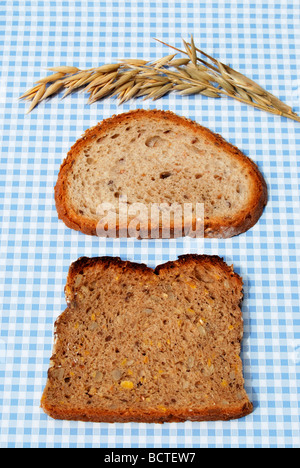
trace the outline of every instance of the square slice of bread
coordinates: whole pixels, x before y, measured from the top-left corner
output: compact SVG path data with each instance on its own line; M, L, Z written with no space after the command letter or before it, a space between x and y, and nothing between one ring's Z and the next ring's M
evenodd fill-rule
M251 413L253 408L244 389L243 370L240 355L243 326L241 307L243 282L241 278L220 257L210 256L186 255L160 266L153 270L144 265L123 261L118 258L82 258L71 265L65 290L68 306L55 323L55 343L46 385L41 402L42 410L55 419L79 420L98 422L147 422L152 423L212 420L225 420L239 418Z

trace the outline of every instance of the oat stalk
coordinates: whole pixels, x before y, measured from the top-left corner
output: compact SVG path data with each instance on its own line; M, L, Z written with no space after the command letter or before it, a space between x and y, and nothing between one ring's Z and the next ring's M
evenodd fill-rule
M70 66L60 66L51 68L52 74L37 81L32 89L23 94L20 98L31 102L28 113L32 111L39 103L64 90L63 98L72 93L81 90L89 94L88 105L106 97L116 97L120 104L139 97L156 100L171 92L175 92L185 96L200 94L211 98L229 97L263 111L282 116L300 122L300 117L294 112L292 108L264 89L254 81L196 47L192 35L190 42L183 41L184 48L180 49L156 39L161 43L174 50L175 54L165 56L153 62L137 59L125 59L113 64L107 64L94 68L83 70ZM184 54L185 58L178 58L177 53Z

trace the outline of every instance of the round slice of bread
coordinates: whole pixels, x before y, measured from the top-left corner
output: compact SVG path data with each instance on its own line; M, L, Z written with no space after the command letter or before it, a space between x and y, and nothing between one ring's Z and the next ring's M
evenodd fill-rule
M134 208L156 206L163 212L162 206L170 210L175 206L182 209L182 214L188 205L192 214L187 220L169 213L169 218L148 216L141 231L141 225L137 226L143 234L136 236L147 238L195 235L200 217L203 222L203 230L197 231L197 237L227 238L243 233L257 223L267 202L267 188L266 183L256 164L235 147L216 134L192 121L168 112L157 110L136 110L107 119L89 130L73 145L61 167L55 189L55 198L58 215L68 227L90 235L103 235L99 229L99 221L115 222L115 229L107 228L110 237L131 237L130 224L135 219ZM201 218L196 208L197 204L205 207ZM121 215L120 206L127 209L127 218ZM113 213L112 219L107 217L108 212Z

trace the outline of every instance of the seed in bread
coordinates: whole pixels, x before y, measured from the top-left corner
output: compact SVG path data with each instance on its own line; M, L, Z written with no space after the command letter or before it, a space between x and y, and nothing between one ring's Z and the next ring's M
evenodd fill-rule
M243 333L243 322L240 306L242 298L242 279L219 257L187 255L152 270L146 266L107 257L91 259L81 258L71 266L65 291L68 307L56 321L56 340L41 405L46 413L56 419L80 420L99 422L162 422L214 420L225 420L247 416L253 408L245 391L240 350Z

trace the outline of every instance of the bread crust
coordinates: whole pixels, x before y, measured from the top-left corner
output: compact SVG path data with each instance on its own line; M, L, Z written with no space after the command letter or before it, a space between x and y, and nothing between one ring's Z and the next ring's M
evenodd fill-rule
M78 215L72 208L67 196L68 176L76 159L88 141L97 138L110 129L126 121L138 121L145 117L157 120L167 119L171 123L178 124L185 127L196 135L201 135L218 147L229 153L250 169L250 173L255 189L246 209L233 218L226 220L220 217L213 218L204 222L204 238L229 238L247 231L257 223L263 212L268 200L268 192L266 183L256 164L236 147L228 142L221 136L191 120L177 115L170 111L137 109L123 114L116 115L104 120L94 127L88 129L80 139L73 145L61 166L55 189L55 200L58 216L69 228L90 235L97 236L97 221ZM129 238L127 226L116 225L116 238L121 231L123 236L126 231ZM178 231L178 226L171 226L170 238L174 238L174 233ZM195 230L197 220L193 220L191 229ZM179 229L182 229L182 236L186 235L181 225ZM148 232L151 232L151 226L149 222Z
M110 423L121 422L135 422L154 423L196 421L230 420L244 417L253 411L253 405L249 400L239 405L232 405L225 408L217 406L209 409L191 409L187 407L179 410L168 408L164 410L156 409L146 411L142 411L132 408L128 410L120 411L112 411L97 409L85 408L84 410L75 407L68 410L65 408L53 405L46 399L46 385L41 402L41 406L46 413L54 419L75 420L95 422L106 422ZM101 257L91 258L83 257L79 259L70 266L65 291L68 304L72 303L72 287L77 275L90 268L94 269L113 268L124 270L139 271L141 276L158 275L168 274L169 270L176 268L180 269L182 266L187 264L191 266L203 263L213 265L217 265L230 277L236 281L236 287L240 292L242 301L243 293L243 280L222 258L215 256L190 254L180 256L177 260L168 262L158 266L154 269L150 268L144 264L139 264L122 260L118 257ZM55 324L56 329L63 318L64 312L58 319ZM53 353L55 356L55 347Z
M109 411L98 411L86 409L84 413L79 409L74 409L70 412L58 407L55 407L44 402L42 407L46 413L54 419L58 419L78 421L93 422L118 423L136 422L149 423L159 423L157 424L190 421L227 421L233 419L238 419L251 414L253 410L253 406L250 402L242 407L232 407L225 412L223 408L217 406L214 410L204 411L200 409L196 409L190 410L186 407L183 411L168 410L164 413L152 410L147 413L143 413L133 410L121 412Z
M238 274L234 272L233 266L229 266L221 257L213 255L186 254L178 257L177 260L167 262L157 266L153 269L142 263L137 263L123 260L119 257L113 257L107 256L88 258L90 257L81 257L70 265L69 271L65 289L67 288L71 288L74 280L78 274L82 274L83 270L90 268L107 268L115 266L124 270L138 271L142 274L147 275L159 275L175 268L180 268L186 264L190 265L194 264L205 263L208 265L217 265L222 269L224 273L235 279L239 288L242 289L243 285L243 280Z

